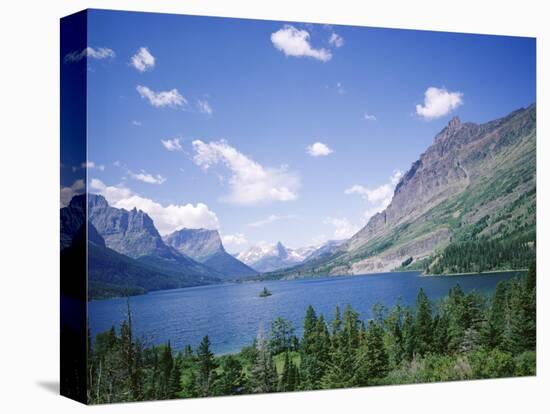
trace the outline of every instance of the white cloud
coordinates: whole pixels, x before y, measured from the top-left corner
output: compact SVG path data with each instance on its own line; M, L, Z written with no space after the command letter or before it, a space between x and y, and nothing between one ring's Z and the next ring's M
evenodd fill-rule
M341 82L337 82L336 85L336 89L338 93L338 94L343 95L345 91L344 90L343 86Z
M247 224L251 227L262 227L268 224L269 224L282 220L284 220L293 219L297 217L294 215L285 215L283 216L271 214L267 218L254 222Z
M161 139L161 142L164 147L169 151L183 151L183 148L180 142L180 138L175 138L173 139L167 139L165 140Z
M206 143L200 140L195 140L192 144L195 151L194 162L206 172L212 165L221 164L231 171L231 175L228 181L231 191L222 200L230 203L242 205L252 205L277 201L288 201L295 200L298 196L297 191L300 185L299 178L288 170L284 165L278 168L265 167L241 153L223 140Z
M97 169L101 171L105 171L105 166L103 165L99 165L92 161L88 161L80 164L80 166L73 166L72 168L73 172L74 172L80 169Z
M71 200L75 195L82 194L85 188L85 184L83 179L77 179L71 186L65 187L61 187L60 194L60 202L62 208L68 206Z
M98 59L98 60L110 58L111 59L115 57L115 52L111 49L105 47L101 47L97 48L88 47L80 51L74 51L65 55L64 61L73 63L74 62L78 62L87 57L91 59Z
M365 119L369 121L376 121L377 119L377 117L376 116L371 114L365 113L364 116Z
M343 46L344 44L344 40L341 36L334 32L333 32L330 37L329 40L329 44L337 48L339 48Z
M141 125L142 127L142 123L141 121L133 120L132 123L132 125L140 127Z
M349 238L355 234L360 228L360 226L355 225L350 222L347 218L341 218L327 217L324 221L325 224L331 224L334 228L333 238L337 240L345 239Z
M128 175L133 179L147 183L154 184L161 184L165 182L166 178L160 175L161 174L153 175L142 170L141 172L137 173L131 172L133 171L128 171Z
M195 205L189 203L184 205L170 204L165 206L150 199L139 196L126 187L122 186L107 186L101 181L95 178L91 180L91 189L104 196L111 206L128 210L135 208L142 210L150 216L154 222L156 227L161 235L165 235L184 227L191 228L196 228L219 229L219 222L215 213L209 209L207 205L199 202Z
M155 65L155 57L150 53L148 49L144 47L140 47L137 53L131 57L130 65L132 66L140 72L144 72L153 69Z
M213 110L208 101L204 100L198 100L197 102L197 106L200 112L205 114L212 115L213 111Z
M225 249L229 251L233 251L233 252L238 250L247 244L248 244L248 241L243 233L236 233L234 234L221 235L223 245Z
M384 210L391 202L395 188L402 176L403 175L401 171L395 171L393 175L390 178L388 182L372 189L356 184L346 189L344 193L349 195L354 194L359 195L369 203L369 207L364 214L364 221L368 220L373 215Z
M327 146L327 145L320 142L315 142L315 143L306 147L306 150L309 155L313 157L327 156L333 152L333 150Z
M152 106L157 107L173 107L182 106L187 104L187 100L181 95L177 89L173 89L168 91L164 91L156 92L145 86L139 85L135 88L141 97L147 99Z
M464 103L462 99L464 93L460 92L449 92L444 88L429 87L425 92L424 101L424 105L418 104L416 106L416 114L428 120L438 118L444 116Z
M275 48L283 53L287 56L300 57L306 56L325 62L329 61L332 57L331 51L323 48L317 49L313 48L310 43L310 34L305 30L300 30L290 25L285 25L283 28L271 34L271 40Z

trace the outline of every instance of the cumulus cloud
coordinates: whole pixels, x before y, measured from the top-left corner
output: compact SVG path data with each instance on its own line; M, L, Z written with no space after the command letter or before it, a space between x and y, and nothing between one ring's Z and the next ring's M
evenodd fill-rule
M168 91L164 91L156 92L145 86L139 85L135 88L139 94L143 99L147 99L151 105L158 108L163 107L173 107L182 106L187 104L187 100L181 95L177 89L173 89Z
M333 32L330 37L329 40L329 44L337 48L339 48L343 46L344 44L344 40L341 36L334 32Z
M192 141L194 152L193 162L207 172L214 165L220 164L228 169L231 174L228 180L230 188L230 193L223 197L222 201L240 205L253 205L278 201L288 201L295 200L298 196L297 191L300 185L299 178L284 165L278 168L265 167L241 153L223 140L206 143L200 140Z
M104 196L110 205L114 207L129 210L134 208L142 210L150 216L154 222L156 227L161 235L165 235L184 227L191 228L196 228L219 229L219 222L215 213L205 204L200 202L194 205L190 203L181 205L175 204L163 205L147 198L142 197L126 187L122 186L109 186L105 184L100 180L93 178L90 184L91 189L97 193Z
M105 166L103 165L96 164L96 163L92 161L82 162L79 166L73 166L72 168L73 172L74 172L80 169L97 169L101 171L105 171Z
M333 238L337 240L346 239L352 237L360 228L360 226L351 223L347 218L343 218L327 217L324 221L325 224L331 224L334 228Z
M153 69L155 65L155 57L150 53L148 49L144 47L140 47L136 54L132 56L130 61L130 65L140 72L144 72Z
M133 179L144 182L144 183L157 184L161 184L165 182L166 180L167 179L159 174L155 175L148 173L143 170L141 172L137 173L131 172L133 171L128 171L128 175Z
M446 115L464 103L462 99L464 93L460 92L450 92L443 88L430 87L425 91L424 98L424 105L418 104L416 106L416 114L428 120L439 118Z
M65 62L70 63L78 62L85 58L96 59L100 60L105 59L112 59L116 56L114 51L112 49L104 47L95 48L91 47L87 47L81 51L74 51L69 53L65 55L64 60Z
M285 25L283 28L271 34L271 40L275 48L283 53L287 56L298 57L310 57L325 62L329 61L332 57L331 51L323 48L317 49L313 48L310 42L310 34L305 30L300 30L290 25Z
M205 114L212 115L213 111L212 107L211 106L208 101L204 100L198 100L197 102L197 106L200 112Z
M161 142L165 149L169 151L183 151L183 148L180 142L180 138L175 138L173 139L167 139L165 140L161 139Z
M245 245L248 244L248 241L243 233L236 233L234 234L229 234L225 235L225 234L221 236L224 247L229 251L236 251L240 249Z
M369 121L376 121L377 119L377 117L376 116L371 114L365 113L364 116L365 119Z
M279 221L284 220L293 219L297 216L293 215L277 215L274 214L270 215L264 219L253 222L248 224L250 227L262 227L269 224Z
M333 152L334 151L325 144L320 142L314 142L316 143L310 145L305 148L307 152L310 156L315 157L327 156Z
M401 171L395 171L387 183L386 183L374 188L368 188L362 185L356 184L346 189L343 193L350 195L354 194L359 195L370 204L364 215L364 220L368 220L373 215L384 210L391 202L395 188L403 175Z
M85 188L85 184L83 179L77 179L71 186L61 187L60 194L60 202L62 208L68 206L72 198L76 195L82 194Z

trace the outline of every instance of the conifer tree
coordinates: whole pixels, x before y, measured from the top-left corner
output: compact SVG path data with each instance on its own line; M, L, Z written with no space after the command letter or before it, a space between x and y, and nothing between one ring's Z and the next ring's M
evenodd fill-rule
M415 341L416 343L415 349L418 354L422 356L428 353L431 349L433 336L432 327L432 314L431 305L423 289L421 287L417 296L416 307L416 314L414 328Z
M271 353L269 349L268 344L263 331L263 327L261 324L256 339L256 348L257 354L255 363L252 369L251 376L252 391L256 393L267 393L276 391L278 380L277 373L274 366Z
M386 376L389 370L389 358L383 342L383 329L371 319L368 323L365 344L360 350L357 362L356 375L356 381L357 385L369 385L377 383Z
M208 335L202 338L202 340L197 350L197 362L198 366L197 379L197 384L200 396L207 396L211 395L214 382L216 378L215 370L217 366L214 356L210 349L210 341Z

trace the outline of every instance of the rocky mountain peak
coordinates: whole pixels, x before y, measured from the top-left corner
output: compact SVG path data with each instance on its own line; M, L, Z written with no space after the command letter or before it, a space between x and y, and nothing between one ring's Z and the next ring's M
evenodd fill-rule
M279 241L278 241L276 245L276 248L278 256L283 259L287 257L288 255L288 253L284 245Z
M172 247L181 253L200 261L204 260L209 257L219 252L225 252L219 232L217 230L213 230L201 228L197 229L183 228L163 237L164 241L167 245Z
M461 126L461 122L459 117L458 116L454 116L449 122L447 128L451 130L455 130L459 128Z

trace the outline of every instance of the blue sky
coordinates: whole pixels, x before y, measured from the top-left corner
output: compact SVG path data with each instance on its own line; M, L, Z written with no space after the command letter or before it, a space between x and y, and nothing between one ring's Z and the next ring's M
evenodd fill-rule
M138 207L150 213L162 234L184 226L219 228L229 251L236 252L256 243L280 241L294 248L330 239L347 237L364 225L368 217L388 204L396 181L431 143L434 137L455 114L464 121L485 122L535 102L535 39L401 30L124 12L90 11L88 27L88 50L65 52L63 64L72 67L88 64L88 160L91 191L104 194L114 206L126 208ZM62 183L69 189L79 175L79 166L63 166Z

